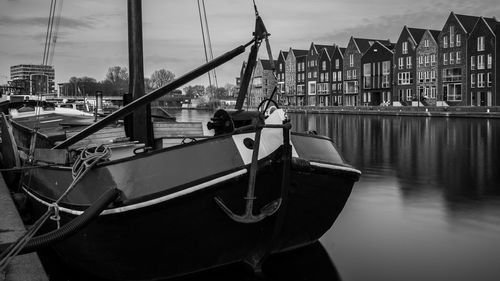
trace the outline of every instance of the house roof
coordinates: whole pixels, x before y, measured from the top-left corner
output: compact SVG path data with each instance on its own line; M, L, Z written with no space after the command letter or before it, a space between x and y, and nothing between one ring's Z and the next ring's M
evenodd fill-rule
M413 28L407 27L409 28L407 28L414 40L415 40L416 44L418 44L421 40L426 30L427 29Z
M308 50L302 50L296 49L292 49L292 51L295 57L306 56L308 54Z
M438 42L438 38L441 31L439 30L429 30L430 33L436 42Z
M281 53L282 53L285 60L286 60L288 53L288 51L281 51Z
M360 52L364 54L376 41L380 42L380 44L385 45L383 46L389 47L392 45L390 41L390 40L369 39L365 38L353 38L355 42L358 47ZM391 49L393 48L392 46Z
M455 15L467 32L468 33L470 33L473 29L479 17L467 15L455 14Z
M495 18L484 18L483 16L483 18L485 21L490 27L492 31L494 31L496 27L499 23Z
M260 59L260 61L264 70L273 70L271 66L270 60ZM275 65L277 63L275 59L274 61Z

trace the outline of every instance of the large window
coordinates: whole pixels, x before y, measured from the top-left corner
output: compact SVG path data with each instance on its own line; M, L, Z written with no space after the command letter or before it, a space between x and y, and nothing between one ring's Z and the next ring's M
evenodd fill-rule
M445 53L443 55L443 63L444 65L448 65L448 55L449 54Z
M435 65L436 63L436 56L437 55L433 54L431 56L431 65Z
M297 95L303 95L305 94L304 89L305 85L297 85Z
M398 58L398 67L399 69L403 69L404 67L404 59L405 58L402 57Z
M485 66L484 55L478 55L477 58L477 69L480 70L485 69Z
M477 82L477 87L480 88L484 88L485 86L485 80L484 73L478 73Z
M340 64L339 59L336 59L335 62L335 68L338 69L340 68Z
M462 69L460 68L450 68L446 69L443 69L443 82L454 82L461 81L462 77L461 78L462 73Z
M459 47L461 46L461 34L456 34L456 46Z
M443 48L448 48L448 38L449 37L445 36L443 38Z
M365 89L369 89L372 88L372 79L371 74L372 76L371 69L371 64L369 63L365 63L363 66L363 82L364 80L363 86Z
M456 63L459 64L461 63L461 51L457 51L456 54Z
M382 74L390 74L390 66L391 68L390 63L392 62L388 61L383 61L382 64Z
M458 84L452 84L444 85L443 88L443 93L447 96L446 100L449 101L461 101L462 99L462 87L461 83L456 83Z
M455 40L454 26L450 26L450 47L454 47L454 38Z
M336 72L332 72L332 80L333 82L337 81L337 73Z
M412 58L413 57L410 56L406 57L406 65L408 69L411 69L412 67Z
M481 36L477 38L477 51L484 51L485 49L485 37L483 36Z
M476 66L476 58L475 56L471 56L470 67L471 70L475 70Z
M487 68L490 69L492 68L492 54L488 54L487 57Z
M355 55L351 54L349 56L349 63L350 67L353 67L354 65L354 56Z
M408 42L403 42L402 45L402 54L407 54L408 52Z
M345 83L345 89L347 94L353 94L358 93L358 81L348 81L346 82Z
M413 79L412 78L411 72L406 72L402 73L398 73L398 85L408 85L413 83Z

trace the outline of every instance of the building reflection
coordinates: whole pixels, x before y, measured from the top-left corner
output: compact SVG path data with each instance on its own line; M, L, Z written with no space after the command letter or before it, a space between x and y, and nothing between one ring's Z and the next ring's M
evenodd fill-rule
M373 174L377 176L396 175L401 184L403 197L417 195L427 189L442 190L443 196L447 201L471 200L479 200L485 196L500 195L500 172L500 150L497 144L500 143L500 120L490 119L446 118L436 117L432 118L322 114L289 114L296 131L316 130L320 134L326 135L332 138L346 160L367 175Z

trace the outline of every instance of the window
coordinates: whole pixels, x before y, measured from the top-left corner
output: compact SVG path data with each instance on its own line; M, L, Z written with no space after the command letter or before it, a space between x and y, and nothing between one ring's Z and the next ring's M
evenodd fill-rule
M451 101L461 101L462 99L462 92L461 94L462 85L459 83L455 84L451 84L445 85L443 87L443 93L446 97L446 100Z
M427 54L425 57L425 66L428 66L429 62L429 57Z
M338 79L338 81L341 81L342 79L342 71L338 71L337 75Z
M372 84L371 69L371 64L369 63L367 63L363 65L363 80L364 82L363 87L366 89L368 89L372 88Z
M487 68L490 69L492 68L492 54L488 54L487 57Z
M403 69L404 67L404 59L405 58L401 57L398 59L398 67L399 69Z
M357 77L357 71L354 69L352 72L353 79L356 79Z
M492 87L492 83L491 74L493 73L489 72L487 74L487 87Z
M282 71L283 71L283 65L281 62L279 65L279 70Z
M449 55L449 62L450 64L454 64L455 59L454 52L450 52Z
M324 82L324 73L321 73L320 76L320 82Z
M352 78L351 71L352 70L347 70L346 77L347 80L350 80Z
M436 90L437 90L435 86L432 86L431 89L430 98L436 99L434 98L436 98Z
M485 84L484 73L478 73L477 82L477 87L480 88L484 88L485 86Z
M335 62L335 68L338 69L340 68L340 63L339 59L336 59Z
M454 26L450 26L450 47L454 47L454 44L455 40L454 42L455 37L454 30Z
M449 54L445 53L443 55L443 63L444 65L448 65L448 55Z
M387 75L385 74L390 74L390 63L392 62L388 61L383 61L382 64L382 74Z
M485 69L484 55L478 55L477 58L477 69L480 70Z
M470 64L471 66L471 70L475 70L476 66L476 58L475 56L471 56L471 60Z
M310 72L308 72L308 77L309 79L313 77L310 76L313 74Z
M436 63L436 56L437 55L433 54L431 56L431 65L435 65Z
M337 73L336 72L332 72L332 80L333 82L337 81Z
M326 69L326 61L323 61L322 64L322 70L325 71Z
M456 54L456 63L459 64L461 63L461 51L457 51Z
M429 47L429 41L430 40L426 39L424 41L424 47Z
M411 61L412 57L411 56L407 56L409 57L406 57L406 61L407 69L413 68L412 67L412 59Z
M476 76L475 74L471 74L471 88L474 88L476 84Z
M459 47L461 46L461 34L456 34L456 46Z
M411 101L412 99L412 89L406 89L406 93L407 101Z
M477 38L477 51L483 51L485 50L485 46L484 41L485 37L483 36L481 36Z
M325 81L328 82L329 80L329 73L327 73L329 72L325 73Z
M354 65L354 56L355 55L351 54L349 56L349 63L350 67L353 67Z
M408 85L413 83L412 77L410 72L405 72L403 73L398 73L398 85ZM419 76L420 74L422 72L419 72Z
M408 52L408 42L403 42L402 45L402 54L407 54Z
M436 81L436 71L434 70L433 69L430 73L431 77L431 81L434 82Z
M443 38L443 48L448 48L448 37L446 36L444 37Z
M317 71L314 71L313 74L313 78L317 78Z
M419 56L418 59L418 64L419 66L423 64L423 56Z
M429 82L430 77L429 72L430 71L426 71L425 74L425 82Z

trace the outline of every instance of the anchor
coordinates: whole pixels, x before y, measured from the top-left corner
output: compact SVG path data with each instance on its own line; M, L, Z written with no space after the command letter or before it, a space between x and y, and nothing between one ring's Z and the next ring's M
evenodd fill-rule
M249 182L246 197L243 198L246 200L246 207L244 215L237 215L226 206L220 198L216 197L214 199L221 209L232 219L237 222L244 223L255 223L260 221L267 217L272 215L280 208L282 200L281 198L273 201L261 208L260 213L256 215L253 214L253 203L256 198L254 195L255 191L255 187L256 177L258 166L258 157L262 127L258 127L256 131L254 144L253 148L252 159L250 170Z

